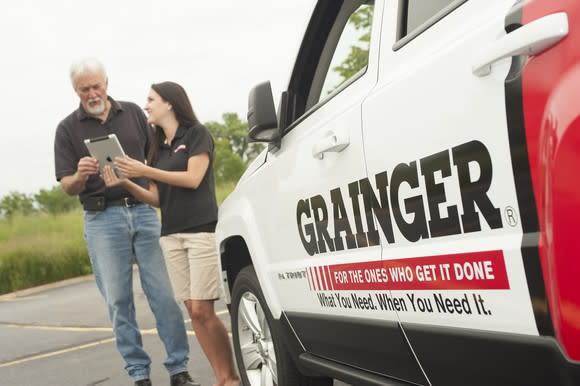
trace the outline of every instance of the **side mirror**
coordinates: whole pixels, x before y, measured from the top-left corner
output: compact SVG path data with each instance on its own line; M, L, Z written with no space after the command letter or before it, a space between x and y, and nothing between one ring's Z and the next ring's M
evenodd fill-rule
M249 131L248 137L250 142L263 142L274 143L278 141L280 136L277 119L270 82L266 81L255 86L250 92L248 102L248 111L247 116Z

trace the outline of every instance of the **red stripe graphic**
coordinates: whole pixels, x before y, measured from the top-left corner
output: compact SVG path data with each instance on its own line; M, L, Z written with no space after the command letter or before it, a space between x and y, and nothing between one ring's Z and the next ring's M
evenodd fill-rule
M478 252L378 261L333 265L327 267L331 287L335 290L475 290L510 289L502 250L492 251ZM319 289L323 287L321 281ZM322 266L314 269L323 269Z
M312 278L313 284L314 289L317 291L319 290L318 284L315 267L311 267L310 270Z
M310 268L308 268L306 269L307 277L310 291L311 290L313 290L312 281L311 279Z
M330 289L329 285L330 275L327 280L327 277L326 266L321 266L320 268L324 282L324 286L325 290L329 290Z
M318 282L318 286L319 290L324 290L321 277L320 278L320 273L319 268L321 267L315 267L315 271Z
M328 275L330 284L330 289L333 290L334 290L334 287L331 279L330 279L331 277L330 268L329 266L325 266L326 270L325 273Z
M321 288L324 290L327 290L326 281L326 279L324 275L324 271L322 267L318 265L317 270L320 280L321 284Z

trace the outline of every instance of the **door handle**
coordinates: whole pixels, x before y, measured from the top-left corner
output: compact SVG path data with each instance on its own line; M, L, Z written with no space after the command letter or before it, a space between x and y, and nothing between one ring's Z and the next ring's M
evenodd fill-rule
M543 17L521 27L509 33L495 41L491 46L483 51L476 59L472 68L473 74L480 77L490 74L491 70L491 64L505 58L513 56L526 55L530 56L538 54L546 50L554 45L568 35L569 27L567 14L564 12L559 12Z
M330 132L319 141L315 143L312 149L312 153L313 157L319 159L324 159L324 152L340 152L348 146L350 142L348 136L344 135L340 135L333 132Z

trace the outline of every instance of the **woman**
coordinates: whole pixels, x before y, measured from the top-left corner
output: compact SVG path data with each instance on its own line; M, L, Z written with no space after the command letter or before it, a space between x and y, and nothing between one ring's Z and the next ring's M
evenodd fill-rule
M176 298L184 302L199 342L214 371L217 386L239 385L239 378L235 370L231 348L225 327L215 313L214 301L219 298L219 265L215 245L214 233L217 220L217 207L213 169L213 157L214 145L210 132L197 120L184 88L170 81L151 85L145 110L148 114L148 123L154 125L155 130L146 164L130 158L117 158L115 165L124 176L131 177L145 176L151 181L148 191L128 179L118 179L112 169L106 169L103 174L107 186L122 184L139 200L161 208L162 225L160 242L166 261Z

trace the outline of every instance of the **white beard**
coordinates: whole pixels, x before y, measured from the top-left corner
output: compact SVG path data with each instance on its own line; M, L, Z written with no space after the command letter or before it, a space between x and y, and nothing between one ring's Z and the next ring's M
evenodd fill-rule
M106 108L104 101L100 100L98 104L91 106L88 102L87 107L87 112L92 115L96 116L101 115L105 110L105 106Z

